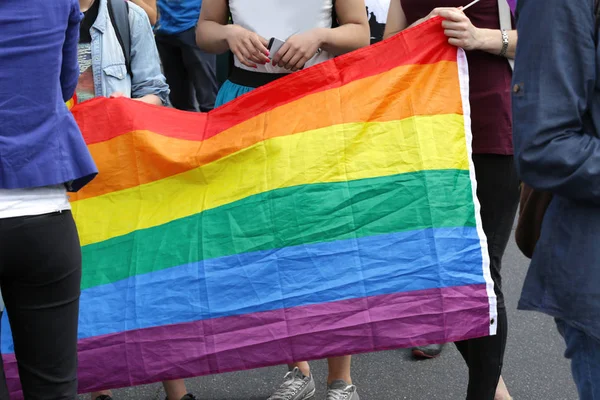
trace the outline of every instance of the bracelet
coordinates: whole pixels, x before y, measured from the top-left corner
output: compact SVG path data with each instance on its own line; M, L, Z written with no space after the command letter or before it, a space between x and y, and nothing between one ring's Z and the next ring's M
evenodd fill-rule
M501 30L502 38L502 48L499 55L503 57L506 57L509 45L509 37L508 32L504 29Z

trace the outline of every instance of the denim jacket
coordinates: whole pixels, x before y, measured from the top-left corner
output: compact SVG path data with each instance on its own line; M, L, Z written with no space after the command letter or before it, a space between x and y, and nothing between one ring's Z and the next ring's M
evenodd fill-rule
M525 282L519 308L540 311L558 318L600 340L600 58L597 28L594 13L594 0L519 0L517 9L519 39L513 83L513 107L515 156L518 171L523 181L537 189L552 192L554 198L545 216L541 235Z
M114 92L121 92L129 97L138 98L151 94L157 95L166 106L168 102L169 89L161 70L160 61L149 19L143 9L133 3L129 2L129 16L131 39L131 67L133 79L128 75L125 58L114 28L109 16L107 0L100 0L98 15L90 31L92 39L91 45L95 92L96 96L103 96L107 97Z

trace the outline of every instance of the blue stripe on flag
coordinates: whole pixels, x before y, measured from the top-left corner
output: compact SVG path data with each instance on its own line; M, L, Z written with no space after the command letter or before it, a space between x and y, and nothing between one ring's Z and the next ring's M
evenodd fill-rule
M421 230L332 242L298 246L281 249L236 255L184 265L133 277L117 282L87 289L82 292L79 338L84 338L130 330L222 317L372 296L428 289L484 283L480 242L476 227L458 227ZM2 353L12 353L12 343L6 318L2 322Z

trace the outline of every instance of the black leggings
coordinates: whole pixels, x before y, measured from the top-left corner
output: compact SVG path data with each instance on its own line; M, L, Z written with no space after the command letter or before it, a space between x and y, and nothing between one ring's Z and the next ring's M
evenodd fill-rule
M496 335L477 339L468 340L455 343L458 349L465 360L469 369L469 382L466 400L493 400L502 369L507 337L508 325L503 293L501 289L502 281L500 275L502 259L511 234L518 205L520 184L516 173L513 156L491 155L482 154L473 156L477 181L477 194L481 207L481 215L483 228L488 239L491 275L495 285L495 290L498 300L498 326Z
M70 211L36 216L0 219L0 286L12 329L16 357L25 400L73 400L77 398L77 337L81 271L81 252L76 228ZM8 399L3 367L0 362L0 400Z

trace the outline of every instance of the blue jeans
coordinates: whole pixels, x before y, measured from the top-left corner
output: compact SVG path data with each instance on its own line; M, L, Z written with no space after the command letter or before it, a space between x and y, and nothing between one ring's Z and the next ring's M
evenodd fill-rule
M585 400L600 400L600 342L562 320L557 320L557 326L566 343L565 357L571 360L572 373L578 390L580 399Z

